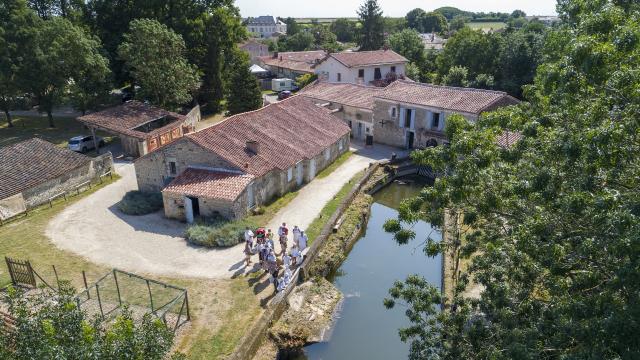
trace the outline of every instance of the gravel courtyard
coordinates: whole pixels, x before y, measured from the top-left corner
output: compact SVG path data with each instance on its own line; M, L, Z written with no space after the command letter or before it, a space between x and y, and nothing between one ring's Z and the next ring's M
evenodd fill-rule
M222 249L207 249L190 246L183 237L186 224L164 218L162 212L141 216L131 216L120 213L115 206L128 191L137 189L134 167L131 163L116 164L116 170L122 178L92 195L68 207L52 220L47 226L46 235L59 248L70 251L87 258L93 262L128 271L159 275L210 278L228 278L243 271L243 245ZM325 205L351 177L368 166L370 162L389 157L393 149L380 146L373 148L361 148L328 177L314 180L303 188L295 199L279 212L268 226L275 230L281 222L286 221L291 227L297 224L303 229L311 223Z

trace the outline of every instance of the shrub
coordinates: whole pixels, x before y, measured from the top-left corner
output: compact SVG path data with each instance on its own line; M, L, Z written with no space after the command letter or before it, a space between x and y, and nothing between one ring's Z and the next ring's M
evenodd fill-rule
M163 322L149 314L144 315L141 321L134 321L132 312L125 307L110 325L88 317L77 305L74 297L75 291L66 281L61 281L59 291L44 290L27 295L20 289L9 287L3 300L8 304L8 312L16 318L17 331L7 331L0 325L0 359L140 359L159 360L166 359L173 342L173 332L166 327Z
M258 228L251 220L245 219L234 221L230 221L220 217L215 218L201 219L196 223L188 227L185 234L186 241L194 245L209 247L228 247L233 246L243 241L243 234L247 226L253 229Z
M117 205L119 210L125 214L130 215L146 215L160 210L163 206L163 201L161 193L154 193L138 191L129 191Z

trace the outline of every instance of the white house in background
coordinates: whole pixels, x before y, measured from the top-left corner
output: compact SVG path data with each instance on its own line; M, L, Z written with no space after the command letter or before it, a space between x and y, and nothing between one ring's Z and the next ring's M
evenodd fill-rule
M400 78L404 77L406 64L409 63L407 59L391 50L378 50L374 51L344 52L330 54L324 59L314 66L316 73L321 81L326 81L334 83L350 83L368 85L379 85L386 79L388 74L395 74L396 77Z
M248 18L246 21L246 26L249 33L258 35L258 37L263 38L267 38L276 37L282 34L286 34L287 30L287 25L283 22L279 20L272 16L261 16L253 18Z

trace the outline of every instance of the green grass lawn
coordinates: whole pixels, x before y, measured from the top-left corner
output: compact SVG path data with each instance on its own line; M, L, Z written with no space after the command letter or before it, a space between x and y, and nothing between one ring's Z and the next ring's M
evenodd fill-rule
M501 29L506 27L507 25L506 23L502 22L471 22L466 25L475 30L479 29L488 30L492 29L495 30Z
M355 175L349 182L345 184L333 198L325 205L320 214L308 227L306 232L310 243L321 233L322 229L341 203L349 193L358 180L364 175L365 169Z
M95 279L106 272L108 268L91 263L81 257L59 249L49 241L45 234L46 226L52 218L66 207L91 194L119 178L115 175L113 180L106 178L104 183L93 187L77 196L73 193L68 196L68 202L61 199L56 200L51 208L46 204L30 211L28 215L19 218L0 227L0 254L13 258L30 260L34 268L48 283L53 284L55 280L51 265L55 265L60 278L71 281L78 289L82 283L82 276L81 271L85 270L89 279ZM6 265L2 264L0 268L0 287L4 286L11 282Z
M12 144L35 137L38 137L62 147L66 146L70 138L80 135L90 135L90 131L74 118L64 117L54 117L55 128L48 127L48 120L46 116L42 117L32 116L13 116L13 121L14 127L9 128L4 115L0 119L0 147ZM104 137L106 142L113 141L113 136L100 132L96 132L97 135Z

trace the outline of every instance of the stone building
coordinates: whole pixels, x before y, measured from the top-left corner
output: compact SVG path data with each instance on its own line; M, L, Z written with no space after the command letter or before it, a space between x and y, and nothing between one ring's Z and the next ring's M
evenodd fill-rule
M320 81L325 81L337 83L345 82L357 84L381 86L386 86L390 79L404 78L406 65L409 61L404 57L392 50L377 50L373 51L360 51L356 52L350 51L332 53L314 65L314 69Z
M96 128L115 135L120 138L125 156L137 157L142 156L162 146L172 142L186 134L195 130L195 125L201 118L199 105L192 109L187 115L183 115L165 110L155 106L136 101L129 101L124 104L86 115L78 118L79 121L89 127L93 134Z
M257 64L260 57L270 56L269 47L265 44L264 44L252 39L250 39L239 45L239 48L249 54L250 60L252 64Z
M37 138L33 138L11 145L0 147L0 219L6 219L31 208L47 202L50 198L72 190L76 187L103 174L112 168L112 159L110 153L94 158L62 148L43 140Z
M476 121L481 114L505 106L519 104L518 100L503 92L468 88L447 87L401 80L397 80L385 88L381 88L351 84L341 84L322 82L311 85L302 90L301 95L335 111L334 115L342 119L352 127L352 137L361 140L366 140L367 144L379 143L407 149L428 147L446 143L447 139L444 131L447 117L454 113L461 114L470 121Z
M439 145L446 143L447 139L444 132L447 117L453 114L460 114L470 121L475 122L482 113L495 110L501 107L519 104L518 100L504 92L469 88L462 88L442 86L399 80L386 87L383 92L376 95L373 110L375 141L383 144L410 149Z
M300 94L311 99L317 103L321 104L330 109L335 110L334 115L345 121L351 129L351 137L357 140L364 141L368 138L373 142L374 132L373 116L374 100L375 96L383 91L383 88L353 84L354 83L339 83L317 82L315 84L305 87Z
M137 181L141 191L162 191L166 216L191 222L198 216L208 217L218 214L228 218L238 218L244 216L249 209L267 202L308 182L349 148L349 129L344 123L332 116L330 110L316 105L311 101L301 96L294 97L258 110L233 116L209 128L190 134L135 161Z

